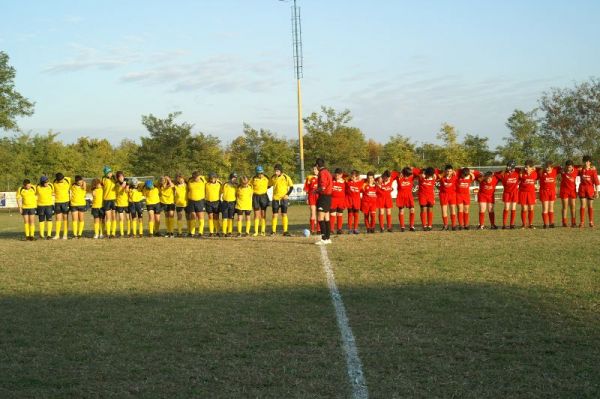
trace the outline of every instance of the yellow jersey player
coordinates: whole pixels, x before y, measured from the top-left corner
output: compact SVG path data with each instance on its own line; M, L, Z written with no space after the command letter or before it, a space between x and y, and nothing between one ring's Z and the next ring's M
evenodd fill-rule
M187 183L184 178L182 174L177 174L175 180L174 192L175 198L175 206L177 218L177 224L178 236L181 237L183 236L183 220L184 214L188 217L186 210L187 204Z
M233 223L235 215L236 194L237 186L237 173L230 173L228 182L222 185L221 192L222 201L221 202L222 224L222 232L225 237L232 237Z
M160 236L157 231L155 234L154 228L156 220L157 214L160 218L161 207L160 202L159 189L154 186L154 182L150 179L145 181L143 192L146 199L146 208L148 212L148 224L149 236Z
M205 192L206 179L197 171L194 171L187 183L187 196L188 229L188 235L192 238L198 228L198 237L202 237L204 230Z
M84 228L84 216L87 205L85 197L86 197L86 184L82 176L76 175L70 189L70 205L73 234L75 238L81 238Z
M56 173L54 183L53 181L54 193L54 212L56 215L56 234L53 239L60 239L61 227L63 227L63 239L68 239L68 219L70 195L70 190L71 182L70 178L66 177L61 173Z
M91 212L94 222L94 239L103 238L103 228L102 224L104 221L103 196L103 189L102 184L100 179L96 178L92 182L92 199Z
M16 194L17 203L19 208L19 213L23 216L25 240L31 241L35 240L35 219L37 204L36 188L31 183L29 179L24 179L23 184L17 191Z
M264 174L264 168L260 165L255 168L256 175L251 179L250 184L253 189L253 198L252 198L254 214L254 236L258 236L259 232L259 223L260 225L261 235L266 235L266 210L269 205L269 198L267 193L270 181Z
M139 183L138 179L134 178L128 182L129 190L129 214L131 219L132 227L132 237L143 237L143 195L139 188Z
M272 209L273 213L272 222L272 235L276 235L278 214L281 213L282 218L283 236L290 236L288 229L288 218L287 214L289 203L289 195L293 190L293 181L287 174L283 173L282 166L281 164L276 164L274 168L274 175L272 176L270 184L273 188L273 192Z
M174 189L174 185L169 176L162 176L159 181L159 194L161 205L161 210L165 211L166 225L166 231L167 229L166 237L170 238L174 237L173 231L174 227L175 206ZM160 219L160 215L158 215L157 225L156 230L159 231Z
M209 181L207 182L205 187L206 191L206 211L208 215L209 233L209 237L220 236L219 229L219 216L220 206L221 186L221 182L219 181L216 173L212 172L209 175Z
M116 182L111 168L106 165L103 169L104 177L102 178L103 194L103 203L104 217L107 237L109 238L113 237L113 233L116 229L116 220L115 216L116 204Z
M124 225L127 220L127 235L130 235L131 227L129 213L129 196L128 192L129 188L123 172L117 170L116 175L115 194L116 192L115 207L116 216L119 222L119 226L120 238L125 237ZM116 219L112 226L111 236L116 237Z
M50 239L52 235L52 221L54 198L53 196L54 192L54 188L47 176L41 176L39 184L36 188L35 186L36 191L37 205L37 212L39 223L40 238L43 239L47 238Z
M249 180L247 176L243 176L241 179L241 184L237 187L236 194L236 202L235 206L238 217L238 223L237 227L238 235L245 236L249 235L251 226L252 201L253 195L253 187L249 184ZM246 225L245 232L242 234L242 224L245 217Z

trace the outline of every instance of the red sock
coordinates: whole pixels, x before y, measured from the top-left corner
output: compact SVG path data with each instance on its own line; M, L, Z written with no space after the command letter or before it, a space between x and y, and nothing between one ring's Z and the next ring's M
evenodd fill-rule
M311 218L310 221L310 231L313 232L315 231L315 228L316 220Z
M521 211L521 215L522 225L525 226L526 226L526 224L527 212L525 211Z
M464 225L464 213L460 211L458 211L458 222L461 227Z
M367 229L371 229L370 228L369 213L364 213L364 220L365 226Z
M562 224L563 226L567 226L567 218L564 218L563 216L562 220Z
M431 227L433 222L433 210L430 208L428 211L428 226Z
M555 221L554 216L554 212L549 212L548 214L549 218L549 222L552 226L553 225Z
M511 210L511 218L510 218L511 220L510 225L513 226L515 225L516 221L516 210Z
M348 230L353 230L354 220L354 213L350 210L348 213Z
M401 228L404 228L405 226L404 215L403 213L399 213L399 223Z
M594 209L590 207L588 207L588 214L590 226L594 224Z
M359 224L359 213L357 212L353 212L354 216L354 229L357 230L358 230Z
M549 224L549 220L548 213L544 213L544 212L542 213L543 223L544 225L548 225Z
M420 213L420 217L423 227L427 227L426 220L426 211L422 210Z
M338 230L342 230L343 226L343 216L342 214L338 214L337 219L337 228Z
M463 212L464 225L465 227L469 225L469 216L470 216L468 212Z
M485 212L479 212L479 225L482 226L484 225L485 219Z
M531 226L533 224L534 218L534 211L535 210L531 209L529 211L529 225Z
M455 227L456 225L456 214L451 214L451 223L452 227Z
M495 212L489 212L489 218L491 226L495 226Z
M384 216L383 214L379 214L379 223L380 229L383 229L384 227Z
M391 214L387 214L387 228L390 229L392 228L392 216Z
M448 217L446 216L442 216L443 221L443 225L446 226L448 225Z
M334 231L335 230L336 218L335 216L331 216L330 219L330 227L331 231Z
M585 222L585 212L586 208L580 208L580 223L583 225Z
M410 212L409 217L409 225L410 227L414 227L415 218L415 214L414 212Z
M505 209L504 211L503 209L503 226L507 226L508 219L508 215L509 211Z

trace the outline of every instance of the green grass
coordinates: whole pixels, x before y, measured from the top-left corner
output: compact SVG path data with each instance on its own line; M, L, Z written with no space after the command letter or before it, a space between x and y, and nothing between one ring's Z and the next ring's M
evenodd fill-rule
M350 392L337 326L314 238L180 239L132 239L22 242L20 216L1 213L0 218L0 398L78 397L348 397ZM600 396L600 265L600 236L597 230L559 228L551 230L393 233L337 237L328 249L362 360L371 397L519 397L526 398L561 397L594 398ZM305 208L293 206L290 216L294 234L304 228Z

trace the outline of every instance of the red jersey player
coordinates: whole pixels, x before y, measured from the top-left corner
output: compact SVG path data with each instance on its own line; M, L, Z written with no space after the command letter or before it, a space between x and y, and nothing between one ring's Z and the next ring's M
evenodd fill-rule
M594 228L593 203L594 199L598 198L597 186L600 184L596 168L591 165L591 157L584 155L583 160L584 165L579 172L580 182L578 190L578 194L580 199L580 223L579 227L583 227L585 223L585 210L588 209L589 226Z
M495 214L494 210L495 196L495 191L499 181L498 177L493 172L489 171L482 175L478 172L474 173L476 178L479 182L479 190L477 195L479 206L479 229L485 229L485 213L488 212L491 228L495 230L497 227L495 223Z
M448 208L450 208L451 222L452 230L456 230L456 199L457 177L452 165L446 165L442 174L438 176L439 186L439 196L442 213L443 225L442 230L449 230L448 221Z
M519 184L520 180L519 170L516 166L515 161L508 161L505 171L497 172L496 175L503 184L503 200L504 204L503 217L503 229L508 228L508 216L510 211L510 228L514 230L516 221L516 208L518 201Z
M415 218L414 199L413 195L414 177L420 173L420 170L416 168L412 169L409 167L404 167L396 179L397 183L397 191L396 204L399 209L399 218L400 228L402 232L405 230L404 208L409 208L409 227L410 231L415 231L414 224Z
M310 228L311 234L315 234L319 226L316 221L317 217L316 205L318 197L318 191L317 193L318 183L318 170L315 166L313 169L313 174L307 176L304 185L304 190L307 194L307 204L309 205L310 213Z
M375 216L377 212L377 188L374 177L374 172L370 171L367 174L367 181L363 184L362 193L361 205L361 209L364 215L366 230L367 228L367 233L374 233L375 229Z
M364 184L364 180L360 178L360 173L356 170L352 170L350 178L346 183L346 203L348 211L348 229L349 233L358 234L359 216L359 212L361 208L361 194Z
M334 172L332 195L332 200L330 218L330 226L332 231L336 231L338 235L343 233L342 226L343 228L343 214L346 207L346 181L344 178L342 169L336 168Z
M435 203L434 194L434 189L436 182L435 169L431 167L428 167L420 173L419 169L413 170L413 174L417 174L418 182L418 196L420 208L420 216L424 231L432 231L433 213L433 207Z
M575 212L575 202L577 197L576 184L576 180L579 174L579 168L574 165L572 160L566 160L564 168L561 169L560 178L561 178L559 196L562 203L562 227L568 227L567 221L568 211L570 209L571 223L571 227L577 227Z
M469 229L470 195L471 197L470 188L475 179L474 172L473 174L469 168L462 168L460 174L457 180L457 193L456 198L458 210L458 214L459 230L461 227L466 230Z
M387 219L387 231L392 233L392 217L391 213L393 205L392 196L393 187L392 185L397 176L397 172L390 173L390 170L386 170L376 182L377 186L377 190L379 213L379 218L380 232L384 232L384 214Z
M525 162L525 168L520 172L519 187L519 203L521 206L521 211L522 229L527 227L534 229L533 223L534 217L534 208L536 200L536 188L535 184L538 179L538 175L531 159Z
M539 198L542 205L543 228L554 228L554 204L556 200L556 181L561 168L553 166L552 161L546 161L543 168L538 168L537 171L540 184L539 194Z

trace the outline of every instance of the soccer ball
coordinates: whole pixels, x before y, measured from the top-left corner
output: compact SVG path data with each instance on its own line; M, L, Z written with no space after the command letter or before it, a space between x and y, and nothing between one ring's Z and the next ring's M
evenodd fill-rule
M304 229L303 232L304 237L309 237L310 235L311 234L309 229Z

